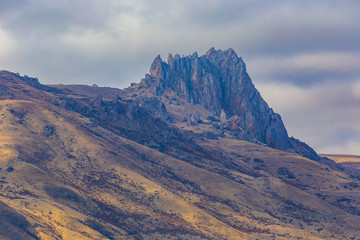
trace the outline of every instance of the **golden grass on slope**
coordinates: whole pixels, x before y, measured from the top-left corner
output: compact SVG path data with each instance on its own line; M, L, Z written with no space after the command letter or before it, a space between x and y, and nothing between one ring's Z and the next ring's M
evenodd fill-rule
M152 150L148 150L144 147L138 147L137 150L141 152L148 152L146 155L157 162L171 167L175 174L181 176L187 176L187 179L194 182L201 182L201 189L209 195L231 202L241 209L241 215L249 220L253 219L254 215L250 215L246 208L250 208L252 210L251 214L257 214L258 219L262 219L247 229L258 229L263 232L266 228L271 232L275 232L279 235L292 234L287 236L288 239L295 236L301 236L310 239L320 234L314 232L314 227L312 227L314 233L310 234L311 228L302 231L295 228L291 231L285 230L286 224L280 222L266 214L266 206L270 209L277 209L283 203L277 202L273 199L263 202L268 197L259 194L267 191L260 188L258 192L252 189L219 176L219 175L205 171L188 164ZM278 184L270 185L268 191L271 190L279 194L283 191L281 198L292 200L300 206L304 205L311 208L327 212L335 212L338 216L345 213L341 210L334 207L309 194L289 185L283 183L278 179L276 180L283 185L276 187ZM201 206L210 211L209 207L215 203L201 198L196 204ZM283 159L290 158L290 160L298 159L299 163L304 159L292 154L287 154ZM274 223L272 228L265 227L260 222L267 219ZM224 214L223 210L225 206L221 204L220 205L214 204L217 213ZM258 182L259 187L267 185L269 177L261 183L253 178L253 182ZM239 145L248 145L245 149L251 146L262 149L257 145L251 144L241 141ZM224 215L220 218L229 222L232 217L229 215ZM312 166L319 166L318 171L325 167L315 162ZM275 150L273 158L276 156L276 153L284 154L283 152ZM357 217L345 214L349 218L357 219ZM335 178L334 183L338 180L342 182L342 178ZM285 232L279 232L280 225ZM321 233L325 237L325 230ZM314 162L306 159L310 163ZM245 202L249 206L244 206ZM329 217L329 222L333 221ZM254 232L249 236L254 236ZM342 231L340 228L336 231ZM264 233L262 237L267 236ZM197 196L195 199L199 199ZM329 233L329 236L333 235ZM215 145L210 146L215 147Z
M36 165L43 165L43 160L51 162L51 159L42 159L41 154L35 159L31 156L38 151L49 149L49 145L41 138L41 134L44 128L50 123L56 125L58 131L63 127L67 127L63 119L59 118L59 122L52 118L53 114L41 107L33 103L24 101L1 101L0 114L2 116L0 128L1 136L0 140L1 158L0 167L1 169L2 183L0 187L0 200L19 212L25 216L32 226L36 226L32 231L42 239L107 239L98 232L88 227L83 223L89 218L63 203L51 198L44 190L44 186L49 184L67 187L57 180L56 176L51 176L43 170L27 162L30 161ZM26 108L27 113L19 118L17 114ZM61 169L68 167L60 160L58 167ZM61 151L58 151L57 157L61 157ZM8 172L9 167L14 170ZM9 109L14 112L9 114ZM67 128L67 131L71 130L71 128ZM14 229L18 226L12 226Z
M7 174L6 179L9 184L20 186L20 189L14 188L6 192L5 197L1 199L15 209L17 209L30 218L37 219L36 223L44 227L37 227L38 235L45 239L45 235L59 235L63 239L88 239L90 235L92 239L102 239L91 231L94 231L78 221L84 221L85 217L77 211L77 204L69 203L56 199L49 198L49 192L44 192L44 185L63 185L48 176L44 178L39 176L48 174L36 167L26 167L30 164L13 160L18 154L9 154L11 149L18 149L17 146L22 146L19 153L36 162L40 166L47 166L58 174L62 175L73 184L81 186L80 180L82 176L73 175L72 171L78 169L75 173L83 175L96 169L96 172L109 171L110 167L115 170L117 175L128 176L122 187L134 192L141 191L139 194L151 199L157 190L161 196L161 204L154 202L154 206L161 211L172 209L171 214L178 214L187 222L205 235L213 236L214 239L220 238L235 239L244 238L245 235L223 223L190 203L185 202L182 198L138 174L123 167L116 166L116 162L104 153L105 151L95 140L90 138L60 117L40 107L28 102L19 101L5 102L1 111L8 111L8 106L16 112L22 109L30 109L22 119L22 124L18 123L16 117L7 114L6 124L3 124L1 129L3 136L6 136L1 143L2 146L9 146L10 150L4 150L8 157L4 162L5 166L9 164L16 170ZM101 200L118 208L125 208L129 214L139 212L150 214L146 206L137 205L130 198L125 206L110 188L106 190L106 186L100 186L96 191L102 190L105 194L99 192L99 196L108 197ZM44 128L50 124L56 130L56 134L49 139L41 140ZM21 201L9 200L9 197L17 198L22 188L32 193ZM48 151L35 159L33 155L40 149ZM72 157L67 159L64 156L68 150L72 153ZM44 225L51 229L50 234L45 230ZM88 161L77 162L86 157ZM35 200L32 195L37 196L40 200ZM109 165L109 159L114 165ZM42 157L49 159L38 159Z
M320 156L329 158L329 159L333 160L338 163L349 162L357 163L360 162L360 156L353 155L337 154L320 154Z

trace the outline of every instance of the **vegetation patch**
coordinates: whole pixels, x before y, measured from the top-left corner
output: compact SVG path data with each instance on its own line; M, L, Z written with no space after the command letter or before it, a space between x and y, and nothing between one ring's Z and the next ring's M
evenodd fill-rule
M50 185L46 186L45 185L44 189L48 195L49 195L55 199L60 199L78 203L81 202L85 202L85 199L75 192L69 189L64 187L54 186L48 186Z
M289 178L295 178L294 174L289 171L288 168L284 167L280 167L279 169L278 167L277 173L280 175L285 176Z

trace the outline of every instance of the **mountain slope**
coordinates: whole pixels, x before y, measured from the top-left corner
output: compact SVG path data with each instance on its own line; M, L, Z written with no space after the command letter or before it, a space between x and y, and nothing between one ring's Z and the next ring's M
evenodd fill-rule
M1 98L0 103L0 216L0 237L6 239L333 239L352 239L359 235L360 224L359 180L340 170L295 154L241 140L237 135L237 126L232 126L228 120L222 121L199 104L194 104L174 95L156 96L151 92L152 88L140 88L137 84L126 90L119 90L120 97L110 98L119 91L113 90L105 97L91 97L89 92L95 96L105 89L93 88L80 94L70 86L42 86L37 80L2 71L0 75ZM200 121L194 114L184 122L178 120L175 109L190 112L199 112ZM219 133L211 127L219 123ZM205 114L215 117L206 120Z

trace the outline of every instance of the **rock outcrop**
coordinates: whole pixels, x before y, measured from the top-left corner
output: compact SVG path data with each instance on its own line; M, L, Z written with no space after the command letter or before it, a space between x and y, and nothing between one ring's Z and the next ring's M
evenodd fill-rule
M224 51L212 48L204 55L199 57L196 52L192 56L181 57L177 54L173 56L169 54L167 64L158 56L151 65L150 72L140 84L141 87L151 87L154 95L161 96L167 91L173 91L177 95L192 104L199 104L206 109L222 119L237 116L239 125L243 129L249 134L255 138L271 147L283 150L291 148L292 146L285 128L280 116L273 111L263 99L252 83L251 79L246 71L246 67L244 61L231 49Z
M165 106L159 97L149 97L151 98L146 98L142 100L140 106L145 109L154 114L154 115L162 120L166 121L169 117L167 110Z

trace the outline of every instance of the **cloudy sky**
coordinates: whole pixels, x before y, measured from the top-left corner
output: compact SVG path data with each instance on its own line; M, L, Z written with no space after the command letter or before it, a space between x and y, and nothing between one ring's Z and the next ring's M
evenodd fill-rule
M102 86L125 88L132 82L139 82L149 68L153 59L160 53L165 60L169 52L187 55L196 51L203 55L211 46L220 49L233 48L246 62L248 71L255 85L272 108L281 114L290 136L294 136L306 142L321 153L337 153L360 154L360 1L356 0L339 1L335 0L300 1L214 0L63 0L0 0L0 68L39 78L41 83L88 84L96 83Z

